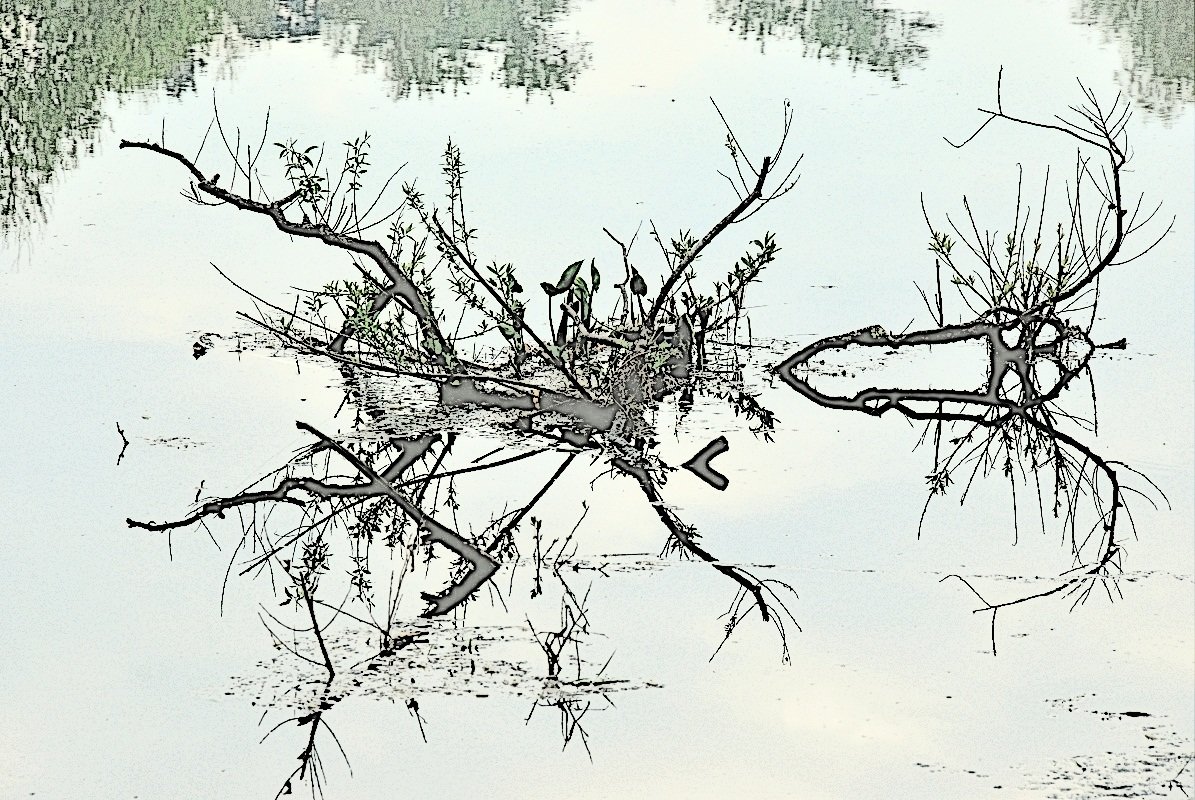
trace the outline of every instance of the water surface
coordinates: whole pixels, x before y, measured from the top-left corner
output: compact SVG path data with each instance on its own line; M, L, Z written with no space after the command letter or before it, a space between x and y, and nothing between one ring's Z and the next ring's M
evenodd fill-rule
M748 296L759 355L745 379L780 422L771 444L753 435L724 403L660 404L659 456L678 465L719 434L731 447L713 463L731 482L722 493L682 469L668 481L667 499L722 559L762 570L796 588L786 666L774 630L752 617L711 662L735 588L707 564L657 558L665 537L634 485L579 464L536 512L571 528L587 503L573 588L590 588L587 658L626 689L594 694L582 728L562 750L562 710L536 693L547 666L525 628L558 625L559 596L530 597L529 565L496 578L507 606L484 595L468 611L483 657L522 677L504 690L400 662L332 700L323 715L352 764L351 775L326 730L318 740L330 797L478 793L499 797L937 797L1180 796L1191 787L1193 698L1193 299L1191 18L1181 3L1010 4L822 2L254 3L14 3L0 8L4 231L0 344L6 421L3 601L5 709L0 794L17 797L274 796L295 766L309 729L286 721L290 705L319 692L320 670L274 649L258 611L284 612L266 583L224 578L240 528L232 516L211 526L167 535L128 529L124 520L180 517L199 493L234 493L306 444L296 418L332 432L349 428L338 371L329 364L236 345L248 301L208 264L268 298L351 275L348 260L278 235L260 218L185 202L186 172L151 154L118 150L120 138L157 140L194 155L217 106L230 141L257 142L268 106L271 138L340 144L369 130L376 173L407 163L402 175L439 194L439 158L450 136L466 159L469 210L485 257L516 264L530 287L582 257L613 271L619 255L602 228L626 238L650 219L665 233L706 229L732 202L714 97L751 153L772 148L788 98L796 112L792 151L805 154L796 191L733 231L701 260L720 272L748 240L775 230L782 252ZM917 538L933 451L914 449L921 427L816 407L764 369L819 337L881 323L892 331L929 319L916 290L934 276L920 198L933 219L962 215L961 198L1002 229L1013 211L1019 163L1035 188L1049 165L1059 190L1075 154L1070 142L995 123L962 151L948 146L983 122L1001 65L1004 108L1043 119L1078 101L1076 76L1103 98L1124 90L1133 103L1131 184L1177 220L1174 231L1144 258L1109 272L1101 285L1096 338L1129 342L1093 359L1101 451L1149 474L1171 504L1133 503L1137 537L1126 542L1123 598L1096 597L1078 609L1050 600L1001 611L995 658L987 620L954 572L997 597L1044 585L1070 565L1053 524L1043 533L1023 506L1016 546L1006 483L981 480L961 508L955 495L933 501ZM931 359L846 354L821 380L858 388L873 374L973 386L983 379L981 354L936 352ZM560 462L548 455L458 485L478 523L531 492ZM363 636L348 623L334 632L337 653L363 652ZM462 445L466 461L503 442L476 430ZM208 138L203 163L231 175L218 139ZM1069 391L1075 414L1090 414L1090 388ZM209 354L191 357L199 332L217 333Z

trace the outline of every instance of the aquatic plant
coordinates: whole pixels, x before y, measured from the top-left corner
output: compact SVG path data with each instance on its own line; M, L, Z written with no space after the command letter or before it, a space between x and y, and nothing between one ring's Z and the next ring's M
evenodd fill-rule
M289 308L252 294L260 313L244 316L287 348L332 361L343 371L349 399L373 418L368 441L339 439L299 422L315 442L247 492L205 500L189 516L168 522L128 521L133 526L162 532L201 523L234 510L251 515L239 544L257 551L242 574L269 568L285 577L285 600L306 607L312 631L321 630L316 614L333 527L349 533L351 597L373 610L371 548L378 542L406 553L391 580L398 585L414 561L430 557L433 544L453 552L446 589L423 593L425 617L448 614L466 602L495 574L501 560L518 558L514 532L541 497L580 454L589 454L610 475L630 476L669 534L664 549L706 561L739 586L727 634L753 608L785 638L785 621L796 623L779 595L791 587L718 560L663 501L662 488L672 467L653 454L655 431L648 419L653 405L668 394L701 392L716 382L701 371L707 350L726 337L735 338L746 312L745 294L780 250L772 233L754 241L707 296L698 291L696 263L716 238L794 188L799 160L783 157L794 117L787 102L775 151L756 159L746 154L728 123L725 143L733 165L735 202L701 237L684 231L668 241L651 225L663 262L658 288L649 292L648 270L633 249L638 235L625 242L606 232L617 245L621 276L606 278L593 257L566 265L556 281L539 284L547 329L532 320L534 304L513 266L481 259L464 200L464 161L451 140L443 153L444 206L434 206L414 182L402 183L396 207L384 205L397 171L368 199L361 193L371 167L368 134L344 143L345 155L334 170L326 167L326 149L289 140L274 143L287 189L275 200L266 195L258 168L268 137L246 152L229 144L218 115L213 125L234 163L230 179L203 172L194 160L160 143L123 141L121 147L150 151L182 164L194 178L186 195L197 204L224 204L268 218L281 233L314 240L352 255L360 279L334 281L305 293ZM488 426L513 431L520 454L458 469L441 469L457 439L434 417L417 421L418 430L400 430L367 395L378 378L411 378L434 387L440 409L479 407L494 413ZM454 477L550 451L566 455L559 470L514 517L492 519L480 534L466 535L445 520L457 514ZM770 436L775 417L746 391L710 391L746 416L760 435ZM302 520L282 535L266 534L256 522L257 507L280 504L302 506ZM384 642L400 622L395 591L389 593L384 620L370 619ZM336 670L321 640L319 660L332 678ZM348 464L348 477L335 464Z
M781 251L771 232L756 239L714 281L699 280L697 262L727 230L793 189L798 160L783 159L794 116L786 103L778 145L760 159L748 157L729 123L725 126L735 200L704 234L647 232L662 259L655 275L635 249L641 230L628 238L605 231L618 250L613 270L593 256L570 261L556 277L528 290L514 265L484 258L466 208L463 156L450 140L443 153L444 201L437 205L414 182L402 182L391 205L384 199L400 173L391 173L373 195L363 193L372 169L368 134L344 142L344 156L331 168L327 148L288 139L274 143L284 188L268 194L259 166L269 138L246 150L230 144L218 115L212 124L234 166L226 181L162 141L120 144L174 160L193 178L185 195L200 205L225 205L267 218L279 232L349 254L358 275L304 291L292 303L264 298L219 272L254 300L255 313L241 315L279 347L336 365L346 406L356 411L350 432L331 435L298 421L311 442L242 492L200 500L188 516L165 522L127 520L131 527L168 533L236 513L240 535L228 567L243 576L269 576L279 601L305 620L295 626L263 607L262 619L279 650L325 670L327 680L290 721L309 729L299 766L286 781L322 782L315 736L327 727L324 714L372 672L424 650L439 661L456 691L473 679L486 633L460 624L473 600L487 596L503 608L519 572L529 598L559 596L559 628L528 621L522 640L544 656L542 674L529 676L525 665L501 662L500 679L560 714L562 738L589 747L581 719L613 691L650 685L603 677L610 660L583 655L589 643L588 592L572 588L579 572L610 573L626 565L579 557L576 533L591 508L585 500L573 529L538 516L545 494L588 462L590 479L629 479L666 532L661 554L703 561L735 584L716 654L754 612L775 630L787 661L793 586L715 556L698 532L666 501L665 486L676 467L659 458L654 409L671 396L682 410L696 394L727 405L756 435L770 441L778 420L743 381L722 379L722 361L738 365L738 336L749 324L746 294ZM1131 524L1126 477L1144 475L1096 450L1086 439L1096 426L1063 407L1063 392L1089 371L1094 353L1126 346L1091 338L1104 273L1148 253L1153 244L1129 253L1124 244L1155 217L1125 198L1127 104L1102 105L1088 88L1071 121L1041 123L1004 112L1000 75L995 110L962 147L997 119L1073 138L1080 143L1063 222L1046 225L1048 174L1036 212L1018 189L1011 231L983 231L965 197L966 224L927 222L935 272L932 290L918 289L934 326L898 334L875 325L812 342L774 369L791 388L823 407L881 416L890 412L927 423L920 442L933 444L933 466L925 478L929 502L961 485L963 501L978 476L1000 475L1012 488L1014 535L1019 535L1018 492L1031 485L1044 527L1047 512L1060 519L1073 563L1050 588L994 602L959 574L991 617L993 654L999 610L1058 594L1082 603L1100 586L1114 596L1124 551L1123 518ZM974 341L985 344L989 368L982 386L962 392L899 386L836 396L814 388L815 356L847 348L905 349ZM527 498L470 524L458 481L500 469L519 474L528 459L559 458L547 480L514 483L508 498L524 491ZM719 491L730 483L710 462L730 446L719 436L681 465ZM329 631L349 619L369 634L373 652L363 659ZM419 592L420 614L410 613L410 583L417 573L440 590ZM478 433L495 445L475 458ZM423 719L413 697L406 704L422 732ZM505 592L495 579L504 566L511 576ZM196 342L196 358L212 344Z

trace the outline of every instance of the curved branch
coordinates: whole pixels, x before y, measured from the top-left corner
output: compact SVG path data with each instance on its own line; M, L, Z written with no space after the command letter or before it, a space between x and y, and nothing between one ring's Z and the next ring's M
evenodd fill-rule
M453 349L439 327L429 302L389 254L385 246L376 241L357 238L340 233L323 223L295 222L286 218L285 209L301 194L298 189L278 201L265 203L249 199L217 185L218 175L207 177L187 156L154 143L123 140L118 147L148 150L173 159L186 167L196 180L198 190L239 209L267 216L280 231L297 237L316 239L329 246L366 257L372 261L391 282L391 286L381 291L374 299L371 310L376 315L395 297L402 298L405 307L415 316L425 333L433 337L440 346L441 352L432 354L440 365L448 367L455 358ZM343 329L331 346L338 350L343 348L349 337L348 329Z

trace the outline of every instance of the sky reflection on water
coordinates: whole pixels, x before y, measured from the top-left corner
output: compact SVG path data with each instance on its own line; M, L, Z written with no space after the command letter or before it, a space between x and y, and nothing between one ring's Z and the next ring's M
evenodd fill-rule
M385 4L320 3L320 16L287 4L231 2L222 8L239 32L195 9L78 4L91 23L65 13L44 21L50 42L31 33L39 3L0 10L0 34L32 71L6 60L0 113L16 144L2 173L12 224L49 208L17 271L2 274L3 401L17 445L0 457L0 474L13 491L2 526L8 549L0 640L17 644L5 666L2 794L49 796L191 796L199 785L229 796L273 796L307 736L295 723L259 744L285 709L262 710L249 686L275 689L319 674L279 668L255 612L272 597L249 582L232 583L220 617L221 580L229 558L201 534L165 540L127 530L123 517L184 510L198 492L235 491L304 445L295 418L336 425L337 373L310 362L235 351L240 297L206 266L210 260L269 297L343 276L343 265L224 209L196 209L175 196L186 176L114 146L119 137L157 137L194 151L210 116L214 90L226 121L252 131L270 103L278 135L339 142L371 129L379 168L402 163L431 190L447 136L463 147L484 251L526 269L530 286L579 257L617 261L600 226L628 235L643 218L700 230L725 205L720 128L705 98L713 93L747 140L766 145L785 96L795 100L804 176L789 203L757 222L778 231L783 259L759 289L755 333L801 343L870 323L899 328L922 309L913 283L933 274L916 196L923 190L932 214L957 207L962 192L993 218L1008 213L1019 161L1034 178L1075 154L1028 136L996 134L957 154L937 137L971 131L1004 63L1006 104L1047 116L1071 100L1076 73L1106 96L1123 80L1144 112L1134 118L1135 181L1182 223L1151 256L1107 277L1099 330L1131 347L1092 360L1100 401L1100 443L1162 484L1175 509L1141 507L1123 601L1002 616L999 659L964 587L936 581L957 570L1010 594L1055 573L1064 556L1054 535L1028 535L1013 549L1005 486L980 487L966 507L942 503L917 541L927 452L910 452L920 432L893 420L846 420L750 373L782 424L775 445L765 449L726 411L661 409L661 455L676 464L725 431L731 448L715 462L732 483L724 494L679 471L668 495L719 552L747 564L767 564L798 589L792 667L778 666L776 641L763 626L744 627L710 667L729 591L704 563L622 570L595 581L590 603L601 662L613 650L609 675L663 687L623 693L586 717L594 763L574 744L562 753L557 721L522 697L418 696L428 744L402 693L339 698L325 716L354 762L351 777L322 738L333 796L380 796L402 788L434 797L488 782L491 797L543 796L566 788L579 796L871 796L1044 797L1125 775L1167 797L1148 745L1172 757L1191 750L1192 448L1190 68L1173 27L1160 35L1151 14L1100 2L1050 11L1030 2L1000 12L933 2L900 12L863 3L715 3L697 10L665 3L476 4L477 18L424 17L394 28ZM588 520L594 549L632 553L658 550L657 522L612 482L580 482L544 510L574 520L578 495L607 511ZM983 373L971 352L942 355L947 375ZM478 482L475 508L500 507L509 485ZM226 336L201 360L191 358L197 330ZM533 641L523 637L519 664L542 670ZM541 600L528 615L552 623L559 608ZM519 624L485 605L476 623ZM119 421L133 443L118 469ZM845 363L857 373L904 363ZM1095 38L1074 19L1095 21Z

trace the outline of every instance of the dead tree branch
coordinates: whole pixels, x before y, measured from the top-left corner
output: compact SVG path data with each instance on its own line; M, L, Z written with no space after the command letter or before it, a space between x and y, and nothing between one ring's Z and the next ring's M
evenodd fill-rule
M401 299L404 308L415 316L424 336L432 337L439 346L439 351L432 349L429 354L439 366L450 367L455 359L453 348L441 330L429 301L391 257L386 247L377 241L362 239L338 232L324 222L296 221L286 218L286 209L302 195L302 189L296 189L281 199L268 203L252 200L220 187L217 183L220 175L206 176L187 156L154 143L122 140L119 147L148 150L173 159L186 167L195 179L194 189L241 210L263 215L270 219L280 231L297 237L314 239L334 248L364 256L374 263L390 282L389 286L378 292L371 305L371 314L376 317L393 299ZM346 326L330 345L333 352L341 352L351 333Z

